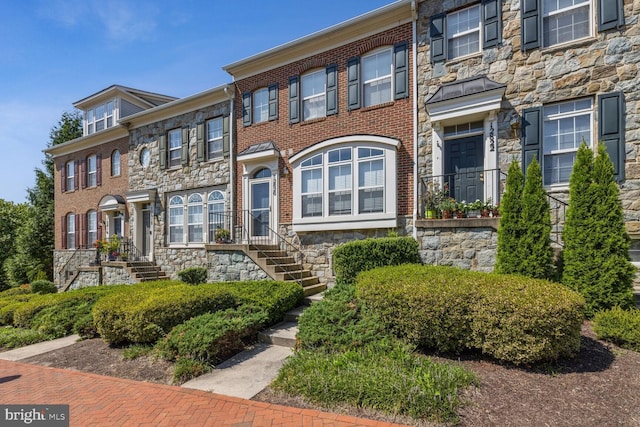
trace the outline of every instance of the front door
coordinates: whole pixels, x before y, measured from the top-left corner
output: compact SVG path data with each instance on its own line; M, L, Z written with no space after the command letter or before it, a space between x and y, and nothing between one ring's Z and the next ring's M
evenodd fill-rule
M484 200L483 187L483 166L484 160L483 139L482 135L481 135L445 141L445 180L449 185L449 195L459 201L464 200L468 202L472 202L476 200Z
M251 237L265 237L269 236L271 207L271 171L267 168L263 168L256 173L250 181L250 193L249 197L250 203L250 211L249 224Z
M143 256L148 258L150 256L152 245L152 208L150 204L144 204L142 211L142 247L140 248Z

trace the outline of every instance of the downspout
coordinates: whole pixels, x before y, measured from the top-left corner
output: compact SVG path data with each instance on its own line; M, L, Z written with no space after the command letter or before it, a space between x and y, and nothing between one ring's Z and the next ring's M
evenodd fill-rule
M414 185L413 188L414 193L413 198L414 202L413 215L413 221L412 234L413 238L417 240L417 220L419 203L418 200L418 95L417 52L417 25L418 13L416 0L412 0L411 4L412 14L412 39L413 81L413 147L414 151L413 166Z
M230 102L229 133L229 174L230 194L229 198L230 220L229 229L232 234L233 239L238 238L233 234L235 229L234 225L235 217L235 182L234 178L235 174L234 147L235 138L234 129L235 119L234 121L235 105L235 98L234 93L229 94L229 85L224 88L225 93L229 98Z

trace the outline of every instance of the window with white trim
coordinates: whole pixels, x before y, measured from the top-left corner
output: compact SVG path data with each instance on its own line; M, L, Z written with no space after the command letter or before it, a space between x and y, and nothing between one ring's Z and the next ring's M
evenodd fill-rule
M168 132L168 167L176 167L181 165L182 134L182 129L173 129Z
M543 46L546 47L568 42L590 36L592 31L592 0L543 0Z
M94 209L87 212L87 225L86 223L87 231L87 241L86 239L88 245L93 245L97 238L97 213Z
M362 74L363 96L363 103L365 107L389 102L393 100L392 76L393 74L393 57L391 48L384 48L386 49L376 51L366 56L362 56Z
M262 88L257 90L253 94L253 123L265 122L269 120L269 93L268 88Z
M294 171L293 180L294 228L304 231L321 230L333 223L332 229L371 228L393 226L396 219L396 146L383 143L355 142L327 144L323 147L303 157L293 159ZM352 137L340 138L348 140Z
M112 127L115 123L114 116L114 108L115 102L112 100L87 111L85 117L85 127L87 135Z
M210 193L208 197L208 220L209 242L215 242L215 233L218 228L225 229L228 227L225 223L225 204L224 195L221 191L215 190Z
M120 166L121 156L119 150L116 150L112 153L111 158L111 176L120 176L121 172L121 164Z
M202 243L204 238L203 233L203 199L201 194L194 193L189 196L188 201L188 213L187 217L188 233L188 242L197 243Z
M97 158L95 154L94 154L87 157L86 162L86 182L88 187L95 187L97 184Z
M68 161L65 166L66 172L66 191L74 191L75 187L75 162L73 161Z
M301 85L303 120L310 120L312 119L326 116L326 69L309 72L301 77Z
M210 160L223 157L223 117L219 117L206 121L207 131L207 160Z
M184 205L183 198L179 196L175 196L170 199L169 206L169 243L184 243Z
M589 146L593 147L593 99L588 98L573 101L543 106L543 169L545 185L568 184L578 148L583 141Z
M69 213L66 217L66 249L76 249L76 219L75 214Z
M455 12L447 13L447 48L450 59L466 56L475 53L480 52L480 24L481 20L480 11L480 4Z

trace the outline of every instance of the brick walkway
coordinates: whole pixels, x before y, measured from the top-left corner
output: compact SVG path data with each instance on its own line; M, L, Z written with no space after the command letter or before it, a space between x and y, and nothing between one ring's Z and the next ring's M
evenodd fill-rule
M201 391L103 376L73 371L0 360L0 404L70 404L70 426L150 426L194 426L239 427L262 426L285 427L316 426L349 427L357 426L378 427L389 427L398 425L311 410L287 407L229 397Z

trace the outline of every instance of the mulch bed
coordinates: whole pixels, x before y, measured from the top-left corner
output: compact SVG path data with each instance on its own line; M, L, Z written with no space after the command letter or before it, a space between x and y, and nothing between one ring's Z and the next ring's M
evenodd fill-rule
M474 356L446 357L431 355L434 359L464 366L478 374L481 385L463 392L468 404L460 411L460 426L536 426L640 426L640 353L628 351L596 339L588 322L583 326L581 350L576 358L534 367L517 367L500 364ZM173 366L169 363L144 357L133 360L123 360L122 349L110 347L98 338L80 342L69 347L20 361L31 363L157 383L170 384ZM437 424L400 417L392 417L374 412L350 408L319 408L296 397L284 396L267 388L253 399L292 406L322 409L340 413L419 426L433 426Z

